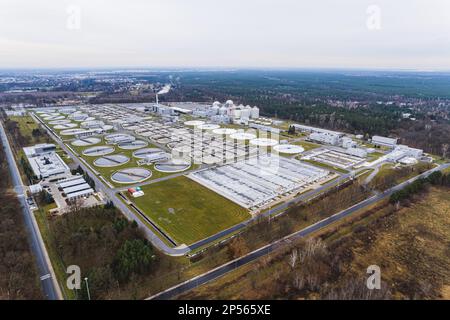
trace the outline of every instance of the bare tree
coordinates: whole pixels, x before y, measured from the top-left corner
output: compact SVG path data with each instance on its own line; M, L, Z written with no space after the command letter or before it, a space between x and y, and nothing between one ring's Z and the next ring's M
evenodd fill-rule
M302 273L296 273L293 280L293 287L298 290L304 289L303 288L305 284L305 280L304 277Z
M292 270L294 270L298 259L298 252L295 248L291 253L288 258L288 263Z

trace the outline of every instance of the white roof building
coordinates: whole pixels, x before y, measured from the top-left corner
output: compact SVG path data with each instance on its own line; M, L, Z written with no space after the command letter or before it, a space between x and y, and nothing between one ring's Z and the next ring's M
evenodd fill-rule
M56 146L52 144L41 144L30 147L23 148L24 152L31 167L33 171L34 175L40 179L47 178L53 176L70 172L70 169L57 153L55 152Z
M384 146L392 148L394 148L397 144L398 139L394 138L390 138L381 136L373 136L372 139L372 143L375 145L380 146Z
M79 176L74 177L70 178L60 181L58 184L61 189L66 196L67 200L72 201L80 198L87 197L94 193L94 190L86 182L83 177Z
M336 133L331 131L332 132L314 132L310 134L309 139L325 144L334 145L339 145L340 143L340 139L341 135L337 134Z

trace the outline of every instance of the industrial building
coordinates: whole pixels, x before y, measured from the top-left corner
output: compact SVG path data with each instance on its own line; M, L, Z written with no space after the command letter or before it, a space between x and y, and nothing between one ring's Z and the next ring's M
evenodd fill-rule
M309 165L296 160L283 157L269 156L263 156L219 167L215 167L189 174L188 177L227 198L243 207L250 209L256 209L281 200L281 197L300 192L312 187L314 184L323 182L328 180L330 173L326 170Z
M392 148L394 148L397 144L398 139L379 136L373 136L372 139L372 144L374 144L376 146L382 146Z
M63 192L63 196L65 195L67 201L71 202L75 200L88 197L94 193L94 191L89 184L87 184L84 178L80 176L73 176L75 177L68 178L57 183L59 190Z
M367 149L363 148L353 147L348 147L345 151L345 153L362 158L363 158L367 157L368 153Z
M32 169L34 174L37 178L42 179L57 175L66 173L70 172L70 168L66 164L56 152L56 146L53 144L38 144L38 145L23 148L26 157Z
M148 154L142 157L141 158L138 162L141 165L147 165L153 163L162 162L170 160L170 156L168 153L164 152L157 152L149 154Z
M310 126L298 124L293 124L292 126L298 131L310 133L327 133L337 135L341 137L345 134L341 132L324 129Z
M324 144L334 145L335 146L340 145L345 134L341 132L328 130L299 124L293 124L292 126L298 131L303 132L310 133L309 138L310 140L318 142Z
M101 128L102 127L105 125L103 121L99 120L94 120L90 121L86 121L81 123L81 127L87 129Z
M127 190L130 195L134 198L136 198L144 196L145 194L140 187L135 187L137 188L130 188Z
M191 114L195 117L207 118L214 123L235 123L248 124L251 119L255 120L260 117L260 111L258 107L254 106L255 107L240 105L235 105L232 100L228 100L223 104L217 101L215 101L212 105L198 104L194 104L186 105L185 108L177 107L171 107L171 110L179 114Z
M103 130L103 128L95 128L97 129L92 129L80 131L80 132L75 134L75 136L79 139L87 138L93 136L102 134L106 131Z
M249 123L249 127L253 129L254 129L267 132L278 134L280 133L280 129L265 125L254 123Z
M340 150L342 149L322 149L315 151L313 151L309 154L301 158L307 160L311 160L319 162L335 167L346 169L353 167L364 162L365 159L356 154L349 153L353 149L358 149L356 148L352 148Z
M313 141L318 142L322 144L327 144L336 146L340 144L340 140L341 136L340 135L333 132L314 132L309 135L309 139Z
M416 162L423 156L423 150L414 148L411 148L405 145L398 145L394 150L387 155L387 160L393 162L398 162L408 164ZM412 160L415 159L416 161Z

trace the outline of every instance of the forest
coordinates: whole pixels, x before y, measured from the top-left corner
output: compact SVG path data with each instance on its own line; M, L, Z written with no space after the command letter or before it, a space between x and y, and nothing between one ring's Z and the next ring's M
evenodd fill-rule
M40 288L40 284L35 262L29 244L19 201L13 191L9 177L9 170L3 147L0 141L0 176L3 177L0 181L0 220L0 300L35 299L42 299L43 295Z
M111 299L118 298L123 294L129 298L140 298L134 290L138 287L143 278L150 273L157 259L152 246L146 239L135 222L130 222L109 202L107 205L89 208L73 207L71 211L59 217L49 217L49 228L50 232L49 239L50 250L54 250L64 266L75 265L80 267L83 278L88 276L89 282L89 287L91 299ZM81 290L76 290L74 298L79 299L88 299L86 284L83 281Z

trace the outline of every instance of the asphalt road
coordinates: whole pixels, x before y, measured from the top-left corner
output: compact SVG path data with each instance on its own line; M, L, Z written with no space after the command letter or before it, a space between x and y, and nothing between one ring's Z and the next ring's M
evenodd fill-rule
M34 217L26 201L26 192L16 163L13 154L11 147L8 140L2 123L0 123L0 133L2 142L6 155L12 181L15 190L22 209L25 224L28 231L30 245L36 261L43 291L47 299L52 300L58 300L63 299L55 279L53 279L51 269L51 264L44 244L35 220L33 221Z
M359 203L336 214L283 238L254 251L240 258L234 260L205 273L166 290L148 298L149 299L165 300L170 299L220 277L246 264L256 260L272 252L278 248L297 239L308 235L350 215L363 208L371 205L389 196L395 192L400 190L407 185L420 178L425 177L435 171L445 169L450 167L450 162L439 166L383 192L378 194Z

